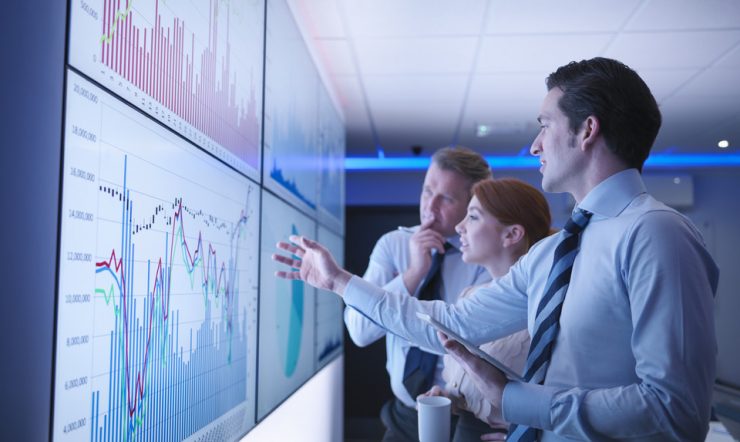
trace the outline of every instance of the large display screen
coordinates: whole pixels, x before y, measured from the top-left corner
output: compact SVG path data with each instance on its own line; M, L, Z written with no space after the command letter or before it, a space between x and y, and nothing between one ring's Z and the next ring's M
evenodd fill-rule
M343 347L344 325L343 319L344 305L341 299L333 293L320 291L316 298L316 347L315 351L317 368L323 367L342 351ZM320 225L317 234L318 241L328 248L340 266L344 265L344 243L342 237Z
M342 321L340 300L297 282L275 279L272 259L276 241L297 233L324 241L341 260L344 225L344 131L342 122L285 1L193 2L110 0L73 0L70 4L68 59L66 73L52 432L54 441L171 440L236 440L245 434L323 367L342 353ZM263 116L263 95L270 109Z
M259 179L264 36L264 2L260 0L229 2L210 0L196 2L111 0L75 0L71 9L69 40L69 63L94 80L248 176Z
M274 192L307 212L316 213L318 200L320 139L318 114L319 108L319 76L286 2L272 1L268 3L266 41L265 119L264 164L265 186Z
M110 438L128 440L152 436L159 440L186 437L200 431L224 432L226 427L240 435L254 424L258 278L259 186L150 120L70 70L68 74L64 153L65 184L63 189L57 333L54 437L63 440Z
M321 151L319 157L320 185L319 194L319 219L325 224L331 226L335 231L343 232L344 222L345 191L344 172L345 142L345 132L343 123L331 100L329 94L322 88L319 95L319 123Z
M304 383L314 372L314 347L315 289L301 281L277 279L274 273L283 266L272 261L270 257L275 251L275 244L279 241L287 241L290 235L316 236L316 222L271 194L265 192L262 210L262 261L260 287L259 348L258 418L262 418Z

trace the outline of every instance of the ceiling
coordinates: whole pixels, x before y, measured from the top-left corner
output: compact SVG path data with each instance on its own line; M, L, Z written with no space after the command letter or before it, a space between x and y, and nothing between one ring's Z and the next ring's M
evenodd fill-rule
M740 140L740 0L568 0L554 1L524 0L290 0L290 4L325 77L342 108L346 120L348 156L376 156L380 147L387 156L411 155L411 146L420 145L426 154L441 146L458 142L488 155L518 155L525 152L536 134L538 109L546 91L544 80L548 74L569 61L601 56L618 59L638 71L654 93L663 113L664 123L653 150L660 153L706 153L738 151ZM483 137L477 135L478 125L486 125L491 133ZM730 148L720 150L717 145L722 138L730 141Z

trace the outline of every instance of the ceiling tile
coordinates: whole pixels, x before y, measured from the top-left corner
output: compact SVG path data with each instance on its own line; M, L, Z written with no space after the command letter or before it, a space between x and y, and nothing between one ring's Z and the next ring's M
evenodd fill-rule
M363 80L372 111L375 112L377 107L391 108L395 105L409 104L420 108L433 105L456 106L455 112L459 113L462 102L468 76L459 75L385 76L383 76L366 76Z
M667 124L659 135L653 148L651 153L719 153L731 151L718 148L717 144L719 140L725 139L730 140L731 146L738 146L740 143L740 132L737 128L740 121L736 116L734 119L730 118L715 123L717 127L710 127L705 131L698 131L684 125L676 124Z
M703 72L694 78L679 91L676 95L699 98L707 101L711 101L716 97L723 99L727 97L734 97L736 100L736 109L740 112L740 82L738 79L738 72L736 68L712 67ZM717 85L724 85L718 88Z
M339 102L343 108L350 107L364 107L364 99L358 78L353 75L342 75L340 76L332 76L330 80L335 89Z
M364 109L351 108L345 112L345 125L346 131L354 133L365 132L372 136L372 128L370 125L367 113Z
M413 156L411 146L421 146L424 153L430 153L441 147L451 145L455 130L451 127L444 127L429 125L415 125L411 127L399 129L389 127L381 132L379 139L384 151L387 156Z
M357 73L352 56L350 46L346 40L323 39L318 39L313 41L316 51L329 75L344 75Z
M485 155L522 156L529 156L529 148L536 135L536 131L529 134L492 134L485 137L478 137L468 131L464 131L460 136L459 143L460 144L473 149Z
M377 76L364 78L372 115L379 138L384 147L401 146L409 146L415 144L438 147L451 142L460 115L467 76L431 75L427 76Z
M706 30L715 29L740 28L740 3L736 0L649 0L635 15L624 29L627 30L651 31L660 30L695 30L699 29Z
M702 99L703 97L689 95L679 93L667 99L661 107L665 123L675 122L684 126L694 131L701 131L705 127L714 123L720 115L724 117L736 114L740 111L737 97L727 96L713 96L713 100Z
M740 43L739 43L718 61L716 65L717 67L730 68L740 68Z
M397 105L390 111L374 113L374 118L376 129L380 138L384 139L390 134L398 132L406 132L415 136L427 132L444 133L448 140L452 138L457 122L459 110L444 106L430 107L420 107L411 103Z
M598 34L586 36L564 35L510 36L485 37L482 44L477 66L477 73L514 72L538 72L545 76L552 72L558 67L572 61L592 58L599 55L613 37L610 35Z
M344 7L353 38L378 37L450 36L465 35L478 35L481 26L485 8L485 0L460 0L452 2L445 0L373 0L369 1L341 0Z
M526 1L499 1L491 3L485 30L486 34L528 34L561 33L573 34L599 32L614 32L619 30L622 25L632 13L642 0L614 1L598 1L563 0L555 2L548 0Z
M370 125L360 83L356 76L344 75L346 76L333 76L330 80L334 87L336 92L337 98L342 108L345 118L345 123L349 132L356 129L369 130Z
M705 67L714 61L722 54L726 52L740 40L740 30L736 31L706 31L644 33L640 32L620 34L611 46L606 52L604 56L622 61L634 69L689 68Z
M692 151L718 151L716 144L720 139L727 138L739 139L740 135L740 128L737 124L739 112L737 96L714 96L710 99L680 93L669 98L661 108L663 115L663 125L656 144L656 149L678 149L683 152Z
M642 79L646 82L657 102L660 103L668 96L676 92L678 88L688 81L691 77L695 75L698 69L694 68L690 69L646 69L636 70Z
M471 70L477 38L422 38L399 39L362 39L354 41L359 67L363 75L389 74L467 73Z
M337 0L288 0L296 18L300 18L303 25L311 38L345 38L346 34Z
M629 0L621 2L576 0L554 2L539 0L506 1L380 0L289 0L293 11L303 17L301 26L315 44L314 52L333 86L346 118L348 152L376 155L375 139L370 122L371 115L380 141L389 155L409 155L409 145L420 144L431 149L453 141L462 109L465 105L458 141L487 153L511 155L524 154L536 131L535 119L545 91L545 76L566 62L601 55L618 59L635 68L650 86L664 113L664 125L654 148L683 152L716 150L716 140L723 134L740 145L740 83L735 78L740 65L740 2L736 0ZM490 124L494 133L479 139L475 133L476 124ZM487 33L476 52L482 25ZM470 67L477 66L467 90Z
M459 142L472 148L480 149L486 153L502 155L516 155L524 146L528 146L536 134L538 126L536 119L543 99L546 94L545 75L535 74L520 74L507 73L501 74L478 75L474 77L467 100L464 119L461 125ZM489 127L491 133L483 137L476 136L479 123Z
M473 79L467 100L466 113L466 119L474 119L482 123L494 123L498 117L503 121L510 121L511 119L526 118L534 122L543 99L546 94L545 76L537 74L507 74L476 75Z

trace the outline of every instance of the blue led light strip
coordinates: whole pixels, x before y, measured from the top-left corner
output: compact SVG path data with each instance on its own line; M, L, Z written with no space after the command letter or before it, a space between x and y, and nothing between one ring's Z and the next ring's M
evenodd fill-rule
M740 154L656 154L650 156L644 165L648 168L693 168L716 167L740 167ZM345 170L350 171L362 171L383 170L390 171L425 170L429 165L430 157L347 157L345 161ZM537 169L540 165L537 157L529 156L489 156L485 158L493 169Z

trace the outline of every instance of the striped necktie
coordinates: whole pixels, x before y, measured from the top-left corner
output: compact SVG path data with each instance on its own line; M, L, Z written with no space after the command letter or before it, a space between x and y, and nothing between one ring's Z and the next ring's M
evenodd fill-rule
M403 383L413 400L420 394L424 393L432 386L438 358L438 355L426 352L417 347L410 347L407 353L404 369ZM449 243L445 243L446 254L434 253L432 259L432 263L427 274L420 284L416 294L418 299L423 300L434 300L441 299L442 280L441 273L441 269L444 258L447 253L453 253L451 249L452 245Z
M548 278L544 294L538 306L535 318L534 332L531 342L524 374L524 380L532 383L543 384L554 346L559 330L559 320L563 304L570 280L574 261L579 249L580 235L587 225L593 213L580 209L576 209L561 233L562 237L555 251L553 262ZM529 427L512 424L509 429L508 441L523 442L536 441L538 430Z

